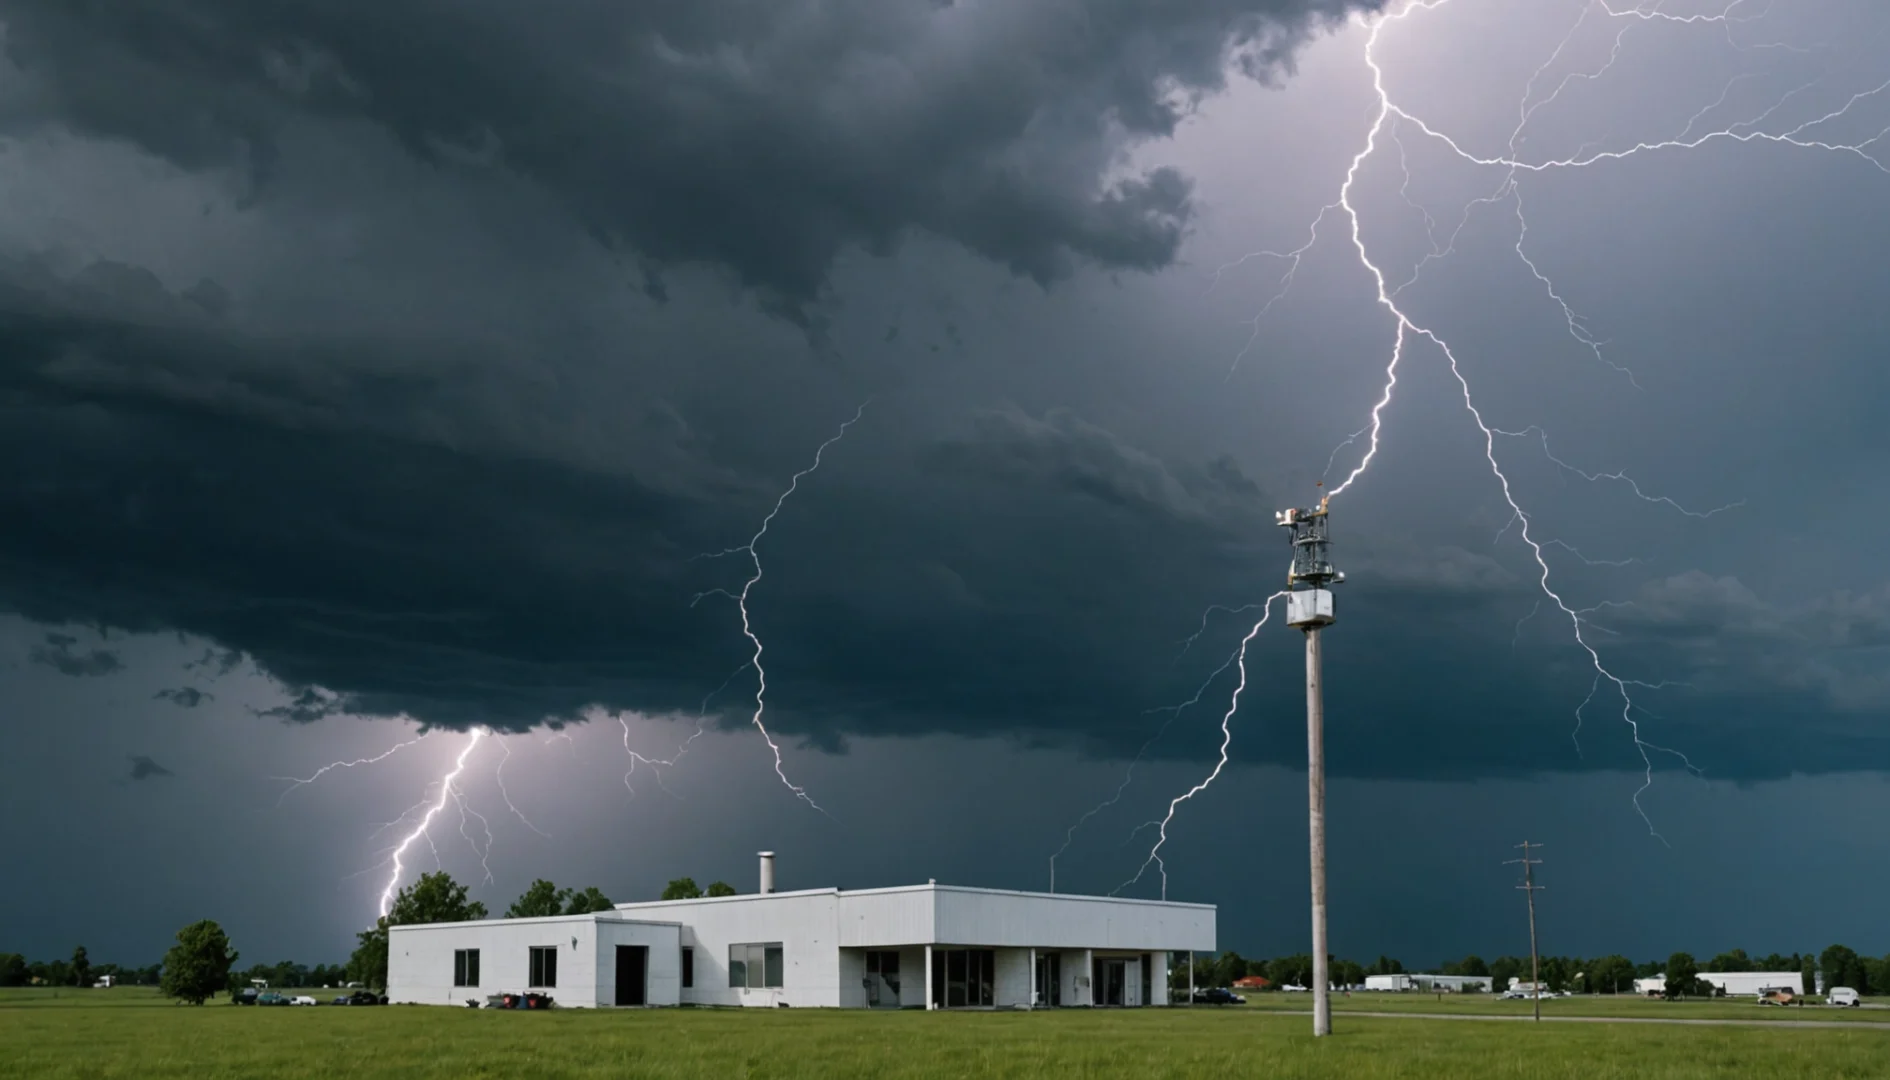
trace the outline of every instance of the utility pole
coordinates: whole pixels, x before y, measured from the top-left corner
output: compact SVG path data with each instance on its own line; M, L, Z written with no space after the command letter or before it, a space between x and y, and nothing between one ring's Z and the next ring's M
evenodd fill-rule
M1314 1036L1325 1036L1331 1033L1331 1019L1326 904L1322 663L1320 631L1335 621L1332 585L1344 581L1344 574L1334 570L1329 559L1327 497L1322 496L1317 509L1290 509L1276 514L1277 525L1291 529L1293 554L1286 597L1288 625L1303 630L1306 641L1309 789L1309 832L1311 891Z
M1528 905L1531 946L1532 974L1532 997L1534 1001L1534 1018L1538 1023L1541 1017L1540 1010L1541 989L1534 900L1534 893L1546 887L1534 884L1532 867L1541 863L1539 859L1530 859L1531 849L1543 846L1526 841L1516 846L1523 851L1523 858L1505 861L1507 865L1520 863L1523 867L1524 883L1516 888L1526 892Z

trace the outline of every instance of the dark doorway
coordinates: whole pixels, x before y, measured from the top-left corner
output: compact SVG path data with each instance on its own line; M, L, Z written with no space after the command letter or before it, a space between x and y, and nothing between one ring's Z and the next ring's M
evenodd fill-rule
M1092 1006L1124 1006L1124 995L1127 979L1127 961L1119 959L1095 958L1092 968Z
M1038 954L1036 965L1036 984L1037 998L1034 1004L1041 1006L1056 1007L1061 1005L1061 987L1060 954L1054 952Z
M995 949L943 949L935 950L933 964L933 1001L947 1008L992 1007L994 1003Z
M647 1004L646 998L647 946L617 946L615 950L616 958L615 1000L616 1006L642 1006Z

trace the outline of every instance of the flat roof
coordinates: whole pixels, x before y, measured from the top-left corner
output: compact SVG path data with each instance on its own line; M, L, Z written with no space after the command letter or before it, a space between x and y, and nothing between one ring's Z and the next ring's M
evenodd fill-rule
M504 917L450 922L399 924L390 926L389 930L417 930L434 928L488 925L515 925L554 924L607 921L612 923L680 927L683 923L666 920L628 919L619 917L616 909L571 915L508 918Z
M1076 901L1203 910L1214 910L1217 905L1211 904L1067 893L1063 894L929 883L917 885L854 889L843 889L835 887L766 893L746 893L717 897L706 897L633 902L614 905L620 911L641 908L682 904L713 903L827 895L844 896L867 896L940 891L1026 898L1056 901Z

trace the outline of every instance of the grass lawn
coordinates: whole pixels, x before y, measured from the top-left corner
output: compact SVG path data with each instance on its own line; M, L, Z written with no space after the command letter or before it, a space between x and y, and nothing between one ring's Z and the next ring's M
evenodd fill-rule
M1819 1004L1788 1007L1764 1007L1749 999L1668 1002L1625 995L1546 999L1542 1003L1543 1016L1673 1019L1732 1019L1752 1021L1837 1021L1890 1024L1890 1008L1835 1008ZM1410 993L1355 993L1351 997L1333 996L1333 1011L1445 1013L1471 1015L1532 1016L1533 1001L1503 1000L1487 994L1436 994ZM1311 994L1259 993L1247 995L1249 1008L1277 1012L1310 1012Z
M1890 1031L1861 1026L1853 1030L1564 1024L1522 1027L1517 1024L1350 1018L1333 1038L1314 1043L1303 1016L1271 1007L1035 1013L869 1013L807 1010L559 1010L531 1013L425 1007L236 1008L220 1001L198 1008L165 1004L148 991L120 988L103 992L0 991L0 1073L11 1077L164 1078L306 1077L529 1078L595 1077L834 1078L1069 1076L1336 1078L1564 1078L1586 1080L1725 1077L1881 1078L1890 1059Z

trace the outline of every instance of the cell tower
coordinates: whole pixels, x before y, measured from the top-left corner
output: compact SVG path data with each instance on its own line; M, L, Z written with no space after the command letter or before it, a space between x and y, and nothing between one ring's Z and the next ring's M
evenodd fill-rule
M1317 509L1289 509L1275 514L1278 525L1292 530L1293 558L1288 572L1287 623L1305 633L1308 718L1309 806L1314 1022L1315 1037L1331 1034L1330 987L1326 916L1323 725L1320 631L1335 621L1334 599L1330 586L1343 582L1344 574L1333 569L1329 556L1328 497L1322 496Z

